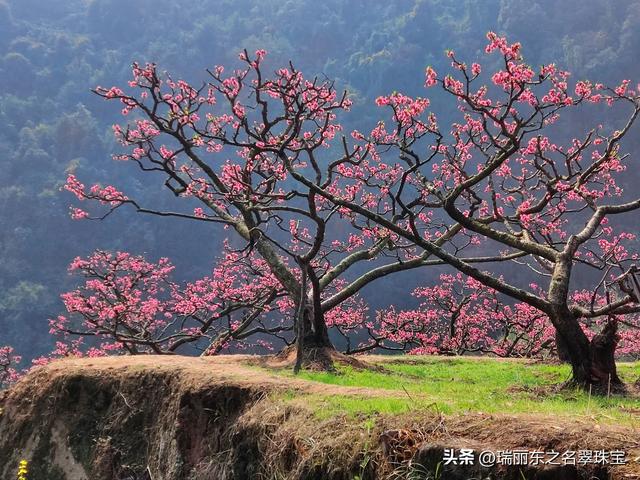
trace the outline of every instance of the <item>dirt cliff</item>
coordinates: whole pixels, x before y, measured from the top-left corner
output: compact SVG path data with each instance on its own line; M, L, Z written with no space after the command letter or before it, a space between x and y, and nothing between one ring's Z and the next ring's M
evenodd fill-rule
M142 356L58 361L35 370L11 389L0 394L0 479L14 479L20 459L29 460L29 480L142 480L319 479L338 480L400 478L439 478L448 480L469 478L558 479L599 478L640 479L640 464L633 462L610 473L607 469L567 469L486 471L470 467L442 468L443 447L510 448L518 447L543 448L625 448L629 458L640 457L640 433L613 426L594 432L589 424L556 425L548 419L474 414L446 417L434 412L411 412L402 416L371 418L330 417L324 419L301 401L289 401L310 393L368 396L389 394L379 390L330 386L272 375L250 364L251 358L242 356L207 358Z

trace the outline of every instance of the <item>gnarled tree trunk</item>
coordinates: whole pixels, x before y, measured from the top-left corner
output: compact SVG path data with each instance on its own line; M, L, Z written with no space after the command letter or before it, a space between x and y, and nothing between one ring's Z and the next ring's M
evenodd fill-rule
M550 305L547 313L556 330L559 353L566 354L572 367L573 383L598 393L606 393L624 390L624 386L617 374L614 356L618 340L616 323L609 322L602 332L589 341L578 320L568 305L569 288L574 250L565 251L559 256L554 268L551 282L549 287L548 298Z
M617 332L618 325L616 319L612 318L607 323L601 332L595 336L591 341L592 364L591 366L592 376L596 378L601 387L606 386L607 393L623 389L623 383L617 374L615 359L615 352L619 339Z
M307 264L301 264L302 276L301 294L296 311L296 359L294 369L295 374L304 366L314 369L333 370L333 357L337 353L329 337L328 330L321 305L319 281L312 268ZM310 294L307 293L308 283L312 284Z
M570 363L570 357L569 353L568 348L561 335L560 335L556 331L555 340L556 352L559 360L563 363Z
M296 360L294 371L297 373L301 368L306 367L313 369L329 370L333 370L333 356L337 353L329 337L327 326L322 311L316 313L310 305L307 305L302 307L302 315L298 317L297 321Z
M605 393L616 392L624 390L624 385L618 376L614 356L618 340L616 320L610 320L600 333L589 342L577 319L567 307L555 312L551 319L556 329L558 340L566 350L568 360L572 367L572 382L596 393Z

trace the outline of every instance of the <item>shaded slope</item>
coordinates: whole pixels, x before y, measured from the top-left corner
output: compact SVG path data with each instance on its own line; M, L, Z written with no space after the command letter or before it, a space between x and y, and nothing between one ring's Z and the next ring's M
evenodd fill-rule
M340 415L322 419L307 400L315 395L344 395L359 398L397 395L389 390L329 385L273 375L248 364L252 357L223 357L208 358L139 356L59 361L38 369L0 397L0 478L13 478L21 457L30 460L29 480L119 480L300 479L388 478L394 470L405 479L408 459L435 469L445 447L487 449L527 448L532 449L624 449L631 464L613 469L613 476L603 470L591 469L592 478L640 479L640 465L632 460L640 455L640 433L631 426L599 425L596 431L588 418L568 425L559 418L530 415L497 415L475 414L444 416L433 410L415 410L399 416L349 417ZM525 472L528 478L580 478L577 472ZM459 466L440 478L468 478L474 472ZM496 478L521 478L513 468Z

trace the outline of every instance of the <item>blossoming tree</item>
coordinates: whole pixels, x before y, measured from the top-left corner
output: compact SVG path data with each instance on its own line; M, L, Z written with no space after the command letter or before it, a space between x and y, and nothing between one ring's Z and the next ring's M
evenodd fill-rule
M378 312L378 317L370 333L372 341L360 349L372 347L384 349L401 345L403 350L413 354L461 355L469 353L490 354L502 357L548 358L555 356L554 345L554 330L544 313L522 302L512 304L506 303L497 291L486 287L473 278L459 274L441 274L436 285L417 288L412 294L422 301L416 309L398 310L394 307Z
M377 104L392 111L391 122L380 122L369 136L360 135L361 148L369 152L367 161L348 161L334 166L335 175L344 177L353 192L349 197L311 184L291 168L291 174L331 202L378 225L502 295L532 307L547 315L556 331L559 351L571 362L575 382L604 389L621 388L614 361L619 326L638 327L630 315L640 310L635 263L638 254L628 249L635 234L614 228L615 219L640 209L640 198L623 191L624 172L631 155L623 153L623 141L640 113L640 96L625 80L614 89L582 80L570 86L568 73L550 64L535 70L523 61L520 44L511 44L494 33L489 33L486 54L499 53L499 67L487 76L479 63L467 64L448 51L453 74L440 76L430 67L426 69L426 88L439 86L458 108L461 117L447 132L441 128L434 113L428 111L429 101L396 93L378 99ZM434 225L456 225L469 236L469 244L497 256L510 257L513 264L506 279L494 266L489 270L473 265L448 246L434 243ZM602 115L625 120L618 124L597 125L580 132L572 121L586 108L598 108ZM576 272L583 272L581 281L596 277L588 297L574 295ZM394 175L382 177L374 172L383 155L387 159L395 155ZM582 323L594 319L604 324L600 332L590 340ZM367 186L374 182L383 194L373 203ZM574 137L565 145L560 143L569 129ZM544 290L528 286L533 276Z
M84 277L84 285L61 296L68 314L59 316L51 321L51 333L64 337L54 355L77 354L95 356L122 352L131 354L146 353L166 354L182 352L189 346L197 348L205 355L214 354L255 334L276 335L291 329L284 321L265 323L270 307L284 296L282 289L260 258L246 258L245 254L229 251L213 269L211 275L185 284L179 284L171 280L170 275L174 268L165 257L154 264L141 257L122 252L113 253L97 251L87 258L76 258L69 267L71 273ZM90 345L82 345L88 336L98 339Z
M375 322L360 322L353 328L362 329L362 325L370 324L367 330L370 340L355 347L353 352L381 349L400 350L415 354L460 355L470 353L489 354L501 357L518 357L548 359L558 355L555 339L555 330L546 313L524 302L513 302L495 290L487 287L473 278L458 273L440 275L438 284L417 288L412 294L422 301L416 309L400 310L393 307L380 311ZM617 354L627 359L640 359L640 331L637 327L639 321L633 316L620 316L616 319L620 324ZM608 318L605 316L582 320L582 327L589 340L593 339L607 323ZM572 293L571 303L590 305L594 299L592 291L580 290ZM606 297L597 294L595 300L599 307L606 306ZM545 294L538 286L533 284L529 287L540 295Z
M242 242L245 253L257 256L286 293L295 313L298 359L321 359L320 363L328 365L333 349L328 333L327 318L337 323L341 306L374 280L396 272L426 265L428 256L414 255L415 245L345 208L341 208L316 192L322 191L349 198L357 194L359 187L341 179L349 173L344 166L355 165L369 154L359 144L352 148L336 135L342 130L336 114L351 107L346 95L338 95L331 82L305 79L291 64L266 77L262 67L265 51L258 51L252 59L246 51L239 57L245 66L226 76L223 66L210 70L210 81L198 87L159 73L154 65L134 65L130 94L117 87L96 89L96 93L108 100L121 101L123 114L135 117L125 128L114 126L115 134L127 151L114 159L133 162L164 185L183 201L181 210L163 211L141 204L114 187L97 185L87 188L72 174L65 187L81 200L95 200L106 210L92 216L86 209L72 208L73 218L103 218L124 205L133 205L139 212L223 225ZM401 170L379 161L373 167L378 178L396 178ZM462 230L455 226L433 241L442 247ZM373 182L366 201L372 205L380 203L382 192ZM81 296L71 294L65 301L73 300L83 309ZM337 159L328 163L325 156L337 153Z
M0 346L0 388L4 387L18 378L18 373L15 366L21 361L20 357L14 354L13 348L8 346Z
M484 293L504 306L513 301L536 317L542 312L555 328L558 351L571 362L575 382L604 389L622 387L613 362L619 327L634 328L640 301L634 262L637 257L628 247L635 235L614 229L612 219L640 208L640 200L624 193L620 179L629 156L623 153L623 142L640 112L638 93L625 81L614 89L582 80L569 87L569 74L550 64L535 70L524 62L518 45L490 32L486 54L499 53L499 67L489 76L478 62L468 65L448 51L453 73L441 78L431 67L426 70L426 87L439 86L460 112L460 120L443 130L427 99L395 93L378 99L377 104L392 111L391 122L380 121L368 136L354 130L348 141L336 116L351 104L329 81L307 80L291 65L266 77L261 66L266 52L240 55L245 67L226 76L221 66L210 71L211 80L198 88L159 74L154 65L134 65L131 95L116 87L96 90L104 99L121 101L124 115L137 116L126 128L113 128L128 152L115 158L134 162L151 177L154 173L189 209L169 213L144 206L112 186L86 188L72 175L66 187L80 198L102 201L109 213L128 203L144 213L223 224L245 242L246 250L257 253L294 305L299 351L331 349L327 328L330 312L374 280L395 272L430 265L449 265L490 290ZM616 127L598 125L574 134L566 146L562 144L573 124L562 124L587 107L613 110L628 116ZM595 271L598 278L587 296L577 294L574 272ZM349 276L355 265L374 261L364 274ZM584 322L604 325L591 339ZM355 325L342 319L341 332L349 332ZM90 217L85 210L73 209L74 218ZM507 275L499 265L510 264Z

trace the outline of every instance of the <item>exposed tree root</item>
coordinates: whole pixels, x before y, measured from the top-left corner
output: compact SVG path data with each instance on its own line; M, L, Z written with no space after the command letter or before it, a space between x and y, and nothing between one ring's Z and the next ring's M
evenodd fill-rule
M346 355L338 351L333 348L324 346L325 347L312 347L303 349L303 355L302 368L307 370L318 371L335 371L335 365L347 365L356 369L369 370L379 370L383 367L376 366L366 362L363 362L352 356ZM297 350L295 344L272 356L266 357L259 361L264 366L272 368L293 368L296 363Z
M582 382L571 379L560 385L560 390L574 390L578 388L590 393L593 395L603 396L614 395L625 395L631 392L623 382L606 382L602 383L598 382Z

